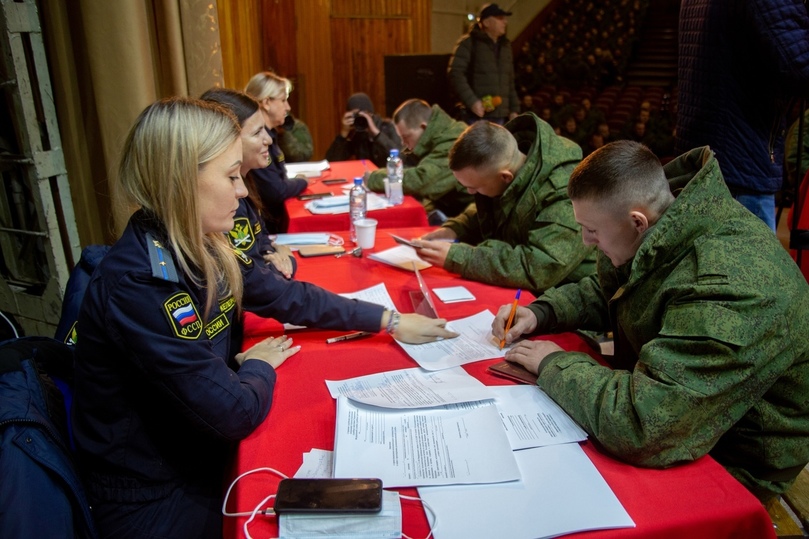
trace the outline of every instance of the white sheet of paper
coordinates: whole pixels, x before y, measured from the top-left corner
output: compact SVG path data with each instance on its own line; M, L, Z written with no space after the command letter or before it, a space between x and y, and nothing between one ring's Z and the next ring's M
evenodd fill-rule
M303 454L303 462L293 477L297 478L329 478L333 477L333 451L318 449L313 449L309 452Z
M549 445L585 441L588 434L573 421L567 413L543 391L537 386L522 385L491 386L490 388L495 395L495 402L512 448L516 450Z
M336 195L338 196L326 197L312 200L304 204L304 207L313 214L337 214L348 213L349 209L349 199L348 195ZM369 191L367 195L367 210L370 211L384 209L392 206L387 199Z
M338 397L335 438L334 477L379 477L387 487L514 481L520 477L518 468L495 405L470 407L459 404L421 410L394 410L358 404L344 397Z
M331 164L326 160L320 160L322 161L312 162L284 163L288 177L291 178L297 175L301 174L307 177L319 176L323 171L329 169Z
M400 409L409 408L424 408L456 403L491 399L496 396L492 389L470 375L461 366L456 368L430 372L419 368L413 368L390 371L339 381L325 381L333 398L340 396L348 397L354 401L375 406Z
M476 300L475 296L464 286L456 286L454 287L445 287L432 289L433 293L444 303L450 303Z
M466 539L470 537L507 537L511 539L547 538L585 530L628 528L635 527L634 523L601 475L578 444L562 444L514 452L522 475L521 481L500 484L428 487L419 487L419 494L437 514L438 522L433 532L436 539Z
M390 310L396 310L396 308L391 297L388 292L384 283L381 283L359 291L339 294L345 298L362 300L380 305Z
M447 339L416 345L397 342L421 367L427 370L440 370L458 366L477 361L501 357L505 354L494 341L491 331L491 325L495 315L486 310L472 316L448 322L447 328L460 334L457 338Z
M406 245L397 245L397 246L381 251L368 254L370 259L405 269L409 271L414 271L413 264L415 262L418 269L420 270L428 268L433 265L419 258L414 248Z

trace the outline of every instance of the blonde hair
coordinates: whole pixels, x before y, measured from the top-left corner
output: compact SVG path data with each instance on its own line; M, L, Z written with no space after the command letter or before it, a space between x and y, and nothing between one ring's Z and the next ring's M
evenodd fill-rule
M244 92L260 102L267 98L277 99L281 97L288 98L293 88L291 80L281 77L270 71L264 71L253 76L245 87Z
M243 288L242 276L230 244L222 233L202 233L202 219L198 204L198 175L203 167L228 149L240 136L239 123L231 112L217 104L189 98L175 97L158 101L146 108L137 119L125 142L118 172L118 180L123 191L134 203L152 214L165 226L171 248L181 269L198 286L207 290L205 315L206 319L217 299L232 294L240 307Z

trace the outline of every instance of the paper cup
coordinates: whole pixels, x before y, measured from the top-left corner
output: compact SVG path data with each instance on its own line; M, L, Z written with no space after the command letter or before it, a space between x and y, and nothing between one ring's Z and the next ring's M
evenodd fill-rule
M375 242L375 237L377 225L377 220L366 218L358 220L354 222L357 238L357 245L364 249L373 249Z

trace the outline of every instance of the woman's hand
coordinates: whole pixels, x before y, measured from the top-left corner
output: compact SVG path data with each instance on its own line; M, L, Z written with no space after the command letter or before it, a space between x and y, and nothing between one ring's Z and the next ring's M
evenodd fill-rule
M404 343L417 344L432 342L441 338L447 339L457 337L459 334L446 329L447 319L434 319L413 313L408 314L401 314L399 323L393 334L394 338Z
M292 346L292 339L285 336L279 337L271 337L259 342L244 352L236 355L235 359L240 366L248 359L257 359L265 362L269 364L274 368L278 368L287 358L295 354L300 350L300 346Z
M274 243L272 245L276 252L266 252L262 254L265 263L272 265L274 267L283 275L288 279L292 278L293 266L291 258L292 253L288 246L284 245L278 245Z

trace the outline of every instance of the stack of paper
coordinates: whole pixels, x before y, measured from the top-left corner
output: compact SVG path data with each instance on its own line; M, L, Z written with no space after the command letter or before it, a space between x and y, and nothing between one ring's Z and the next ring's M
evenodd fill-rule
M466 301L471 301L476 299L474 295L467 289L463 286L456 286L454 287L434 288L433 292L443 303L452 303Z
M497 537L523 538L550 537L585 530L634 527L634 523L590 460L576 442L586 440L586 433L537 386L484 387L461 368L436 372L408 369L365 376L337 382L327 381L331 394L338 399L333 464L334 477L380 477L386 487L415 485L434 513L428 513L436 538ZM464 394L470 399L494 393L495 399L460 402ZM513 475L516 462L519 479L509 480ZM328 469L319 458L317 468ZM436 406L449 400L458 403Z
M312 177L316 177L321 175L323 171L330 168L329 162L326 160L321 160L323 161L313 162L285 163L285 167L287 172L287 176L291 178L297 176Z

